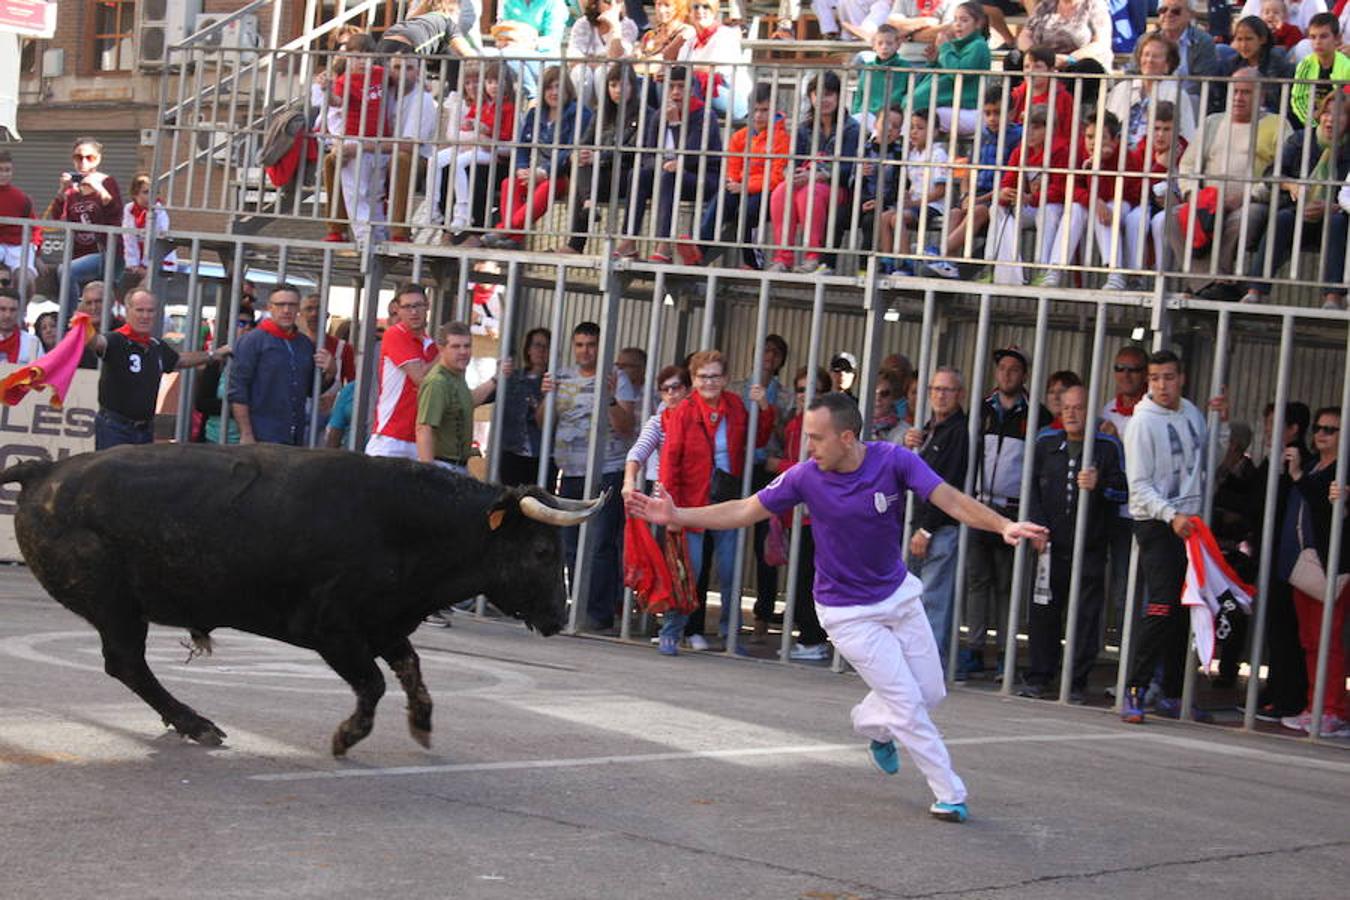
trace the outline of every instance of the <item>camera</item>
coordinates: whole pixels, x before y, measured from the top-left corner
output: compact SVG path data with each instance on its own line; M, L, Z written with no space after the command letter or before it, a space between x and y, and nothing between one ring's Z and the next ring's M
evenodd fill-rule
M70 179L73 184L79 184L83 181L85 176L81 173L76 172L74 173L70 173Z

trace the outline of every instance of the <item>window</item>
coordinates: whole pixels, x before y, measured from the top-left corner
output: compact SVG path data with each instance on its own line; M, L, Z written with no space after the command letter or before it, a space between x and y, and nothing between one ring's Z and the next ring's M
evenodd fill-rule
M135 64L135 0L90 0L92 50L92 71L97 72L116 72L133 71Z

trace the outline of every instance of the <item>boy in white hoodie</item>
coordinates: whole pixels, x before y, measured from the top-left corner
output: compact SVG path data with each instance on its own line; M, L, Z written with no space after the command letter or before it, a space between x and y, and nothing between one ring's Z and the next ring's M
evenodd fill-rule
M1138 724L1144 722L1143 697L1160 658L1163 666L1162 693L1156 712L1170 718L1179 718L1189 620L1180 603L1187 566L1185 540L1194 529L1190 517L1200 515L1207 484L1206 448L1209 438L1205 414L1180 395L1186 383L1181 360L1171 351L1158 351L1148 358L1148 396L1137 403L1124 435L1126 468L1129 490L1128 504L1140 553L1140 568L1146 580L1149 601L1142 621L1122 708L1122 721ZM1215 439L1227 444L1228 401L1222 390L1208 405L1217 412L1222 424Z

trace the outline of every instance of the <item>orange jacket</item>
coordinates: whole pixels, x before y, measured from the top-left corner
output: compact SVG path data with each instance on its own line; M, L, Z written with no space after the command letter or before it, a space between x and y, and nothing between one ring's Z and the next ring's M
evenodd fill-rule
M751 137L749 127L743 127L733 134L728 145L727 154L726 181L745 182L748 194L770 193L783 181L785 170L791 152L791 141L780 116L775 117L769 128ZM764 184L765 158L772 158L768 186ZM746 149L749 140L749 177L746 177ZM770 133L773 137L772 148L768 147Z

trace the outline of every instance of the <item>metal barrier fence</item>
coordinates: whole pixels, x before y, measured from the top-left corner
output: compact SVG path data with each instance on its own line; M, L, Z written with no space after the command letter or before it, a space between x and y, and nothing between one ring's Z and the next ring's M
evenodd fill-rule
M1350 390L1348 317L1336 311L1252 306L1170 297L1155 305L1101 291L1054 297L972 283L950 293L945 282L923 279L924 291L891 291L877 278L853 287L781 272L690 272L651 264L527 254L508 260L501 276L487 276L453 264L465 251L443 246L390 245L359 260L322 241L173 231L153 238L180 248L178 272L150 268L152 289L186 289L190 323L200 320L206 288L203 265L218 259L226 266L229 302L217 304L214 334L232 340L247 265L268 267L280 281L301 276L318 287L327 321L327 297L339 285L355 289L352 339L358 354L357 409L348 447L359 449L369 428L371 392L376 377L383 290L408 278L433 284L433 322L468 315L467 281L494 277L503 286L501 353L511 355L528 328L543 324L553 333L547 369L554 372L567 363L565 338L579 320L595 320L602 330L596 369L609 372L621 346L643 347L649 360L640 394L639 424L655 409L654 377L661 364L706 346L726 349L732 372L755 381L770 333L788 334L793 346L783 371L818 368L842 348L858 356L859 397L871 398L883 358L899 351L918 361L914 420L921 428L928 419L927 384L936 366L953 364L968 376L965 407L973 410L989 383L993 349L1015 343L1030 350L1028 435L1036 432L1047 374L1065 368L1081 372L1089 397L1088 421L1096 421L1108 390L1115 351L1121 345L1180 349L1189 374L1188 393L1203 407L1203 399L1228 384L1236 417L1254 421L1268 399L1275 402L1271 434L1283 434L1287 401L1345 409ZM1264 484L1257 601L1243 658L1248 666L1244 726L1252 729L1265 656L1268 597L1283 573L1276 571L1276 502L1282 467L1273 465ZM1017 552L1003 632L1006 672L1002 693L1013 692L1035 555L1023 546ZM572 580L571 631L585 631L595 535L589 525L582 529ZM1100 662L1130 660L1138 618L1138 562L1132 557L1124 616L1110 624L1120 632L1118 653L1107 652ZM985 618L963 606L969 539L963 529L958 550L956 607L947 640L954 663L963 630ZM801 536L799 515L793 527L779 659L789 665ZM591 417L584 494L597 496L605 473L603 418ZM1320 625L1315 684L1318 698L1326 697L1329 650L1337 640L1329 602ZM554 395L547 395L538 480L542 484L553 447ZM626 597L619 621L620 638L644 640L643 618ZM1082 594L1082 554L1074 566L1067 622L1082 603L1107 603L1104 597ZM185 375L174 436L187 439L193 375ZM738 535L735 583L744 582L754 559L747 532ZM1328 570L1338 567L1344 500L1335 505ZM1224 451L1211 413L1207 463L1211 472ZM1344 484L1348 444L1342 431L1336 447L1336 480ZM490 439L486 451L492 477L501 472L501 442ZM1188 665L1182 716L1189 715L1198 666ZM492 435L499 435L511 410L504 402L492 408ZM1031 471L1028 453L1021 477L1021 509L1026 509ZM605 409L612 389L598 378L596 408ZM962 487L978 492L973 452ZM754 458L749 446L742 490L751 490ZM739 635L743 611L732 606L728 632ZM1068 666L1059 684L1060 703L1070 699ZM188 327L185 346L196 350L204 335ZM41 227L65 233L67 247L71 224L42 222ZM979 421L971 416L968 438L979 445ZM1085 466L1096 452L1090 437L1084 447ZM118 229L78 226L118 238ZM1117 698L1127 670L1118 665ZM869 432L873 404L863 402ZM1213 479L1205 515L1213 509ZM751 434L758 413L750 404ZM68 271L69 259L52 260Z

